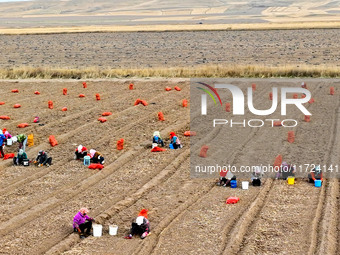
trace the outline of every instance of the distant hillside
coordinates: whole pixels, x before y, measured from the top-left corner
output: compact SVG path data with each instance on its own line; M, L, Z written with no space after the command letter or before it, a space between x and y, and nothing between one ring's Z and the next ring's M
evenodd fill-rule
M289 0L285 1L263 0L264 1L253 0L235 1L229 2L213 0L212 1L194 0L178 1L152 0L148 1L136 0L129 0L123 1L113 0L64 0L60 1L50 0L36 0L38 1L16 2L4 3L0 2L0 28L54 27L57 26L78 26L101 25L138 25L169 24L224 24L247 23L286 22L338 21L340 21L340 1L323 1L315 0L305 1Z

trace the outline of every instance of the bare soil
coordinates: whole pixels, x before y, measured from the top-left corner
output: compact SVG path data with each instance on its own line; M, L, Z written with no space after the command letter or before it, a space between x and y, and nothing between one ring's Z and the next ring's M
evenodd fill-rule
M2 54L0 60L0 68L30 67L45 67L67 69L71 68L82 69L95 67L99 69L118 68L186 67L211 64L232 65L254 65L279 66L292 65L339 66L340 54L337 47L340 43L339 30L335 29L317 29L313 30L286 30L240 31L169 32L161 33L153 32L131 33L90 33L68 34L34 35L1 35L0 40L0 47L3 51L11 54Z
M337 241L339 221L336 216L339 211L339 184L337 179L327 179L321 190L306 182L306 178L299 178L294 186L288 186L285 181L266 179L262 187L252 187L248 190L226 188L215 186L215 179L194 179L189 176L190 150L197 154L196 147L189 148L190 139L182 134L190 128L189 108L181 107L182 98L190 99L189 80L123 80L88 81L88 88L84 89L80 81L2 81L0 85L0 100L6 103L0 106L1 115L10 115L11 120L0 120L1 128L6 128L14 135L21 133L34 134L34 146L27 149L28 156L33 159L41 148L45 150L53 157L53 164L50 168L22 167L12 166L11 160L0 161L0 248L3 254L243 254L324 254L338 254L339 250ZM280 153L289 161L298 163L317 159L327 163L339 163L339 105L338 80L306 80L316 102L307 107L313 112L312 123L302 123L295 129L297 141L293 144L286 143L286 129L262 129L255 132L231 130L231 138L224 147L233 163L252 164L256 158L264 159L269 163L273 163L274 157ZM72 219L79 208L84 206L90 208L90 214L105 227L101 238L90 237L82 241L72 231ZM89 170L79 161L73 160L73 153L78 143L90 148L94 148L103 153L106 161L104 170ZM137 238L130 240L122 239L129 230L131 222L141 208L150 209L151 235L144 240ZM181 150L169 150L159 153L151 153L151 137L154 130L159 130L168 145L170 131L176 131L184 146ZM268 97L267 86L276 82L290 86L299 85L302 81L285 79L259 80L234 79L244 89L254 82L258 85L258 103ZM242 199L235 205L225 205L225 198L236 195ZM118 224L118 236L109 236L108 224ZM97 120L104 111L113 112L104 124ZM52 148L48 142L48 135L54 135L60 144ZM116 150L116 141L125 138L124 151ZM137 98L147 100L149 106L133 105ZM214 132L201 141L218 142ZM336 84L337 95L329 96L329 86ZM178 86L183 90L166 92L163 88ZM160 110L164 113L165 122L158 121L157 114ZM27 122L31 125L24 129L16 128L17 124ZM14 152L18 149L15 145L5 148L6 153ZM35 116L40 116L42 126L32 123ZM47 100L53 100L55 109L48 109ZM131 81L135 84L135 90L127 90ZM62 95L62 88L68 88L68 95ZM95 101L96 92L101 95L101 101ZM13 88L19 89L19 94L11 93ZM15 103L21 104L21 108L13 109ZM34 95L34 90L39 90L42 95ZM62 112L61 107L67 107L68 111ZM215 155L224 155L219 150ZM82 92L86 98L78 97ZM274 141L268 145L268 139Z

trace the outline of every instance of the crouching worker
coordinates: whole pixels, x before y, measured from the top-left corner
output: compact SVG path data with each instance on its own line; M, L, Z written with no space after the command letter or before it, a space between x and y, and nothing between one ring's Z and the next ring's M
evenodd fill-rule
M28 158L26 152L23 151L23 149L20 149L17 156L13 158L13 161L14 165L24 165L24 161L26 161L28 166Z
M289 165L287 162L283 162L281 166L276 175L276 179L280 179L287 180L288 177L294 177L295 175L295 167L293 165Z
M171 132L170 135L170 149L175 149L182 148L182 147L181 143L179 139L176 135L175 132Z
M74 157L76 160L83 159L85 155L86 157L87 155L87 148L85 146L79 145L75 151L75 155Z
M7 145L7 140L12 138L12 135L6 130L8 129L4 129L2 130L3 132L4 137L5 135L5 139L4 144Z
M91 149L90 152L90 156L93 163L98 163L103 165L105 162L103 155L99 152L93 149Z
M74 216L73 223L74 232L78 232L80 236L81 240L82 239L89 236L91 233L92 223L96 221L95 220L87 215L88 211L88 209L86 208L81 208L78 213Z
M148 217L147 214L148 210L144 209L142 209L138 215L138 216L134 222L132 222L131 230L130 231L129 235L124 238L127 239L132 239L133 234L134 235L136 235L140 236L141 239L143 239L150 234L150 223L148 219L146 218Z
M225 186L223 187L230 186L230 181L232 180L236 180L236 176L230 171L226 170L224 170L220 171L220 173L219 182L217 184L220 186Z
M157 146L160 145L163 147L164 147L164 143L160 135L160 132L159 131L155 131L153 135L153 144L157 144Z
M38 153L38 155L35 161L34 160L34 164L38 164L38 167L40 167L44 165L48 167L52 164L52 157L48 157L48 155L45 151L41 150Z
M309 183L314 183L315 180L319 180L323 181L323 176L322 171L320 165L317 166L313 169L311 171L308 175Z
M251 179L253 186L261 186L261 177L262 179L264 172L263 174L263 170L262 167L258 166L255 166L255 167L252 173L251 174Z

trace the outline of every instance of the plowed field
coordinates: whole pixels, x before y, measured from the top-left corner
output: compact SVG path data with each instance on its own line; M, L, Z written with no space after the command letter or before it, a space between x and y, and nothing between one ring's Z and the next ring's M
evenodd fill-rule
M182 99L190 99L189 81L182 79L134 80L135 90L128 89L131 80L115 80L87 81L88 88L84 89L81 81L0 81L0 100L6 103L0 106L0 115L8 115L11 120L0 120L0 127L9 130L12 135L34 133L34 145L26 150L29 158L34 158L40 149L46 150L53 159L53 166L38 168L32 165L28 167L13 166L11 160L0 161L0 252L6 254L223 254L339 254L340 248L337 241L340 225L339 217L339 180L327 179L321 188L316 188L302 176L296 180L295 185L289 185L283 180L266 179L261 187L251 187L247 190L227 188L216 186L215 179L190 179L190 139L182 134L190 128L189 108L182 107ZM232 130L225 150L230 152L229 161L235 164L252 164L257 157L272 164L276 155L280 154L288 161L300 164L317 159L325 164L339 164L340 152L340 92L338 80L311 79L306 81L316 102L307 106L313 113L310 124L301 121L295 129L296 140L292 145L286 142L287 129L281 128ZM104 227L102 238L90 237L82 241L72 231L72 219L81 206L90 208L90 214ZM78 144L99 150L105 156L105 167L102 171L88 169L79 161L73 159L73 153ZM132 220L142 208L150 209L151 235L143 240L136 237L131 240L122 239L128 231ZM169 144L169 132L176 131L183 144L183 149L154 153L150 152L152 135L155 130L160 131L166 143ZM276 82L298 87L301 81L285 79L275 80L256 80L234 79L235 83L245 89L253 82L257 83L258 102L268 100L268 85ZM242 200L234 205L225 205L225 199L230 196L238 196ZM108 224L118 224L118 236L109 236ZM214 143L215 132L202 138L202 143ZM100 123L97 119L106 111L112 112L105 123ZM50 135L54 135L59 144L52 148L47 140ZM123 137L125 141L123 150L116 150L116 142ZM17 152L17 143L5 148L5 153ZM165 92L165 86L179 86L182 90ZM147 106L133 104L138 98L148 102ZM17 128L18 123L28 122L30 126L23 129ZM329 86L336 86L335 96L329 95ZM166 121L159 121L157 115L162 110ZM40 125L33 123L34 116L40 116ZM48 100L53 100L54 108L48 109ZM63 87L68 89L68 95L62 95ZM95 93L100 93L101 101L96 100ZM13 104L21 104L21 108L14 109ZM15 87L20 93L10 93ZM85 94L85 98L79 98L79 94ZM37 89L41 95L33 94ZM191 153L198 153L194 147ZM60 110L67 106L66 112Z

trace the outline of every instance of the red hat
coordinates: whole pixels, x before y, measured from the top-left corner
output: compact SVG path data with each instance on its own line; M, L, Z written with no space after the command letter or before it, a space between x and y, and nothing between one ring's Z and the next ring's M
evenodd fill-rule
M220 177L225 177L227 174L228 170L224 168L222 168L222 170L220 172Z
M148 210L147 209L143 209L139 212L138 216L142 216L146 218L148 218L148 214L147 216Z

